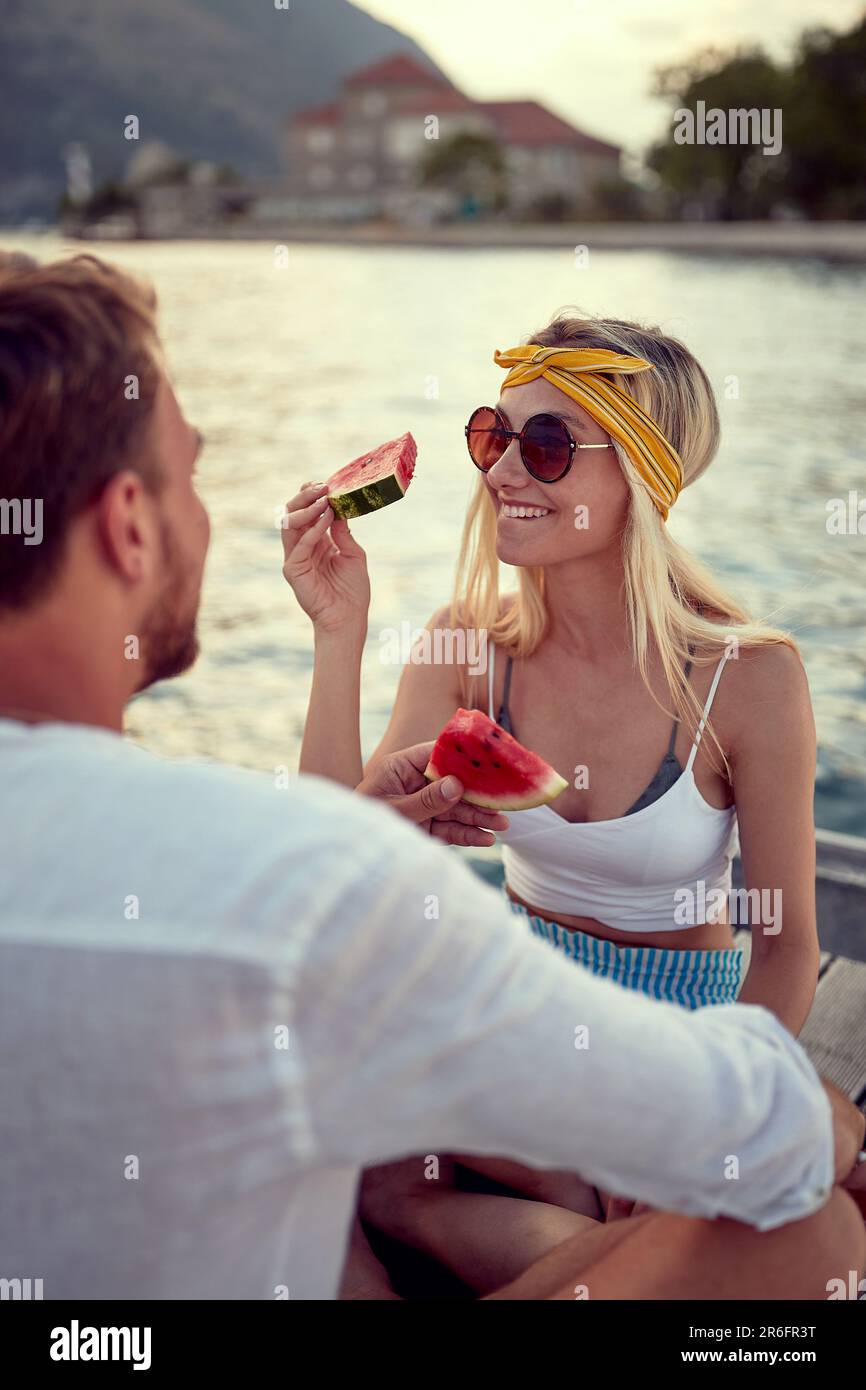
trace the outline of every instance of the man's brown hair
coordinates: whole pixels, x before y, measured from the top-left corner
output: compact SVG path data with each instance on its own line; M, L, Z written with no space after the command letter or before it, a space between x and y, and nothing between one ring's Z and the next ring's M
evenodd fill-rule
M159 345L155 320L156 299L153 289L92 255L80 255L42 266L25 257L0 254L0 509L0 607L24 607L49 588L61 565L69 523L95 498L112 475L134 464L150 489L160 485L157 463L145 443L159 380ZM41 543L29 545L7 522L24 501L41 505Z

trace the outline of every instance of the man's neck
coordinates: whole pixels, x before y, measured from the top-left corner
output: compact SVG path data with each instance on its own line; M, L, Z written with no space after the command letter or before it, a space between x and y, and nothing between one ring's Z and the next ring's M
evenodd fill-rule
M15 619L0 623L0 717L29 723L58 722L88 725L122 732L125 704L135 688L127 684L129 673L123 669L120 641L95 628L85 635L75 629L75 622L49 618L38 622Z
M0 682L0 720L8 720L28 724L55 723L66 723L98 727L122 733L122 709L119 719L113 710L100 710L83 702L66 704L58 701L39 701L34 698L28 704L18 703L11 695L8 699Z

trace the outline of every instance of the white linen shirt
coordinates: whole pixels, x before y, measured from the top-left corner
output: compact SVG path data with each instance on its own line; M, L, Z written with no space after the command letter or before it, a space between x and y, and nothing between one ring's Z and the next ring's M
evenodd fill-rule
M533 936L454 854L383 807L314 778L300 777L281 789L272 777L214 766L164 762L112 733L83 726L0 722L0 1278L42 1278L45 1298L222 1299L331 1298L336 1295L361 1167L406 1155L457 1151L507 1155L530 1165L575 1169L591 1182L665 1209L712 1217L720 1213L765 1229L805 1216L827 1200L833 1171L830 1105L805 1054L768 1010L737 1004L689 1013L597 979Z

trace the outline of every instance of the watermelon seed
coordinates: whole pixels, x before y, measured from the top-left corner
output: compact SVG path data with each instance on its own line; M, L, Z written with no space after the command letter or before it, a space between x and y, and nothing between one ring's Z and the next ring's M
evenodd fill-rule
M495 768L500 768L501 766L498 762L494 761L492 765Z
M473 767L480 768L481 765L480 761L479 761L475 759L471 759Z

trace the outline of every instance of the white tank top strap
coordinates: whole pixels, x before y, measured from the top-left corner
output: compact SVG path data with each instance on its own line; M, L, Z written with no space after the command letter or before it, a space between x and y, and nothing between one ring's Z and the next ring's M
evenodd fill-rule
M717 666L696 734L685 769L687 773L691 770L700 744L704 728L711 709L724 666L730 654L730 650L726 650Z
M489 641L487 642L488 661L488 710L489 718L495 721L496 717L494 710L494 684L495 662L495 644Z

